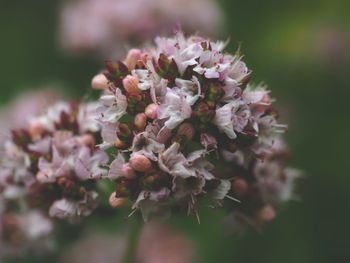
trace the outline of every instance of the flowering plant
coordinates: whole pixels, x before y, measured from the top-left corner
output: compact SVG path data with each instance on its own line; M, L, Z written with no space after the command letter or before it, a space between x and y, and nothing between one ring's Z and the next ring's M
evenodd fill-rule
M273 218L277 204L290 198L293 181L298 175L297 171L286 168L287 151L279 135L285 131L286 126L277 123L278 114L272 105L271 93L263 86L250 84L250 72L239 53L232 55L224 52L226 42L216 42L197 36L186 38L181 31L172 38L155 38L156 46L141 50L132 48L123 62L106 61L106 71L95 77L91 83L94 88L103 90L98 111L102 132L102 149L115 149L115 157L110 166L108 177L116 182L116 190L110 198L110 204L116 208L131 201L133 211L141 211L145 221L153 214L165 215L175 210L198 215L198 201L204 198L209 199L212 206L223 206L226 199L233 201L227 205L241 218L258 225Z
M60 40L62 48L72 53L79 53L86 52L89 54L96 53L103 56L119 56L124 55L126 50L125 45L130 45L141 44L157 36L160 32L165 33L170 33L174 25L180 22L186 32L199 32L212 35L216 34L222 26L222 13L216 1L210 0L193 0L189 1L181 0L108 0L67 0L63 2L60 18ZM200 12L197 11L200 6Z
M243 61L239 51L232 55L224 51L226 43L213 41L199 36L185 37L182 32L177 32L173 38L155 38L156 46L143 49L131 49L123 61L106 61L106 69L92 79L92 88L103 91L99 101L86 103L60 102L49 108L45 114L32 118L27 126L13 131L11 138L1 145L0 176L0 232L2 241L14 236L24 223L24 217L13 227L8 228L9 218L29 212L28 222L45 222L31 232L21 236L23 241L27 238L42 239L50 234L52 227L50 218L67 219L73 221L93 213L99 207L98 186L101 181L115 182L114 191L110 194L109 203L113 208L130 205L132 214L140 211L145 221L154 216L166 216L173 212L196 215L199 222L202 201L214 208L223 208L231 212L231 222L236 226L250 224L258 228L274 218L276 207L291 198L294 181L299 175L298 171L287 167L288 151L280 136L287 128L277 122L278 115L272 104L273 100L269 91L262 85L253 86L250 82L251 72Z

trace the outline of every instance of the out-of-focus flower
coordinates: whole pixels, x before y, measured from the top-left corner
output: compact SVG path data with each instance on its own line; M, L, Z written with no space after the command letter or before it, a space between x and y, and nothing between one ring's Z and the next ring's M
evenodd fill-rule
M76 242L64 251L61 257L60 262L69 263L94 263L98 262L109 263L123 263L126 255L127 249L127 234L116 234L116 237L109 234L91 232L83 236Z
M135 251L129 251L127 246L130 236L128 232L109 234L93 232L89 232L85 234L77 241L63 252L60 262L71 263L89 263L102 262L106 263L125 262L128 253L132 253L130 255L136 263L146 263L150 262L155 263L159 262L180 263L194 262L194 250L193 245L189 238L182 234L175 231L169 226L159 222L152 222L144 225L135 245Z
M172 263L191 263L195 262L194 255L194 250L192 242L186 236L175 231L168 226L164 224L157 222L151 222L153 223L148 223L144 226L139 239L136 253L135 258L135 263L159 263L163 262Z
M199 36L187 37L181 32L177 32L173 38L155 38L156 46L140 50L131 49L125 60L126 66L122 61L116 62L107 61L104 73L108 80L108 89L104 89L100 100L99 121L102 127L103 148L118 151L109 169L109 179L116 181L116 188L110 199L110 203L115 208L126 205L131 201L133 211L139 210L147 221L153 216L167 216L174 210L198 215L198 200L206 196L214 206L227 206L232 208L233 213L259 227L275 217L275 210L279 204L291 198L294 179L298 177L298 172L287 168L285 150L280 149L279 136L287 127L278 123L278 115L272 104L273 100L265 86L259 85L255 87L250 84L250 72L238 53L232 55L224 52L226 42L214 42ZM131 53L139 60L131 63Z
M52 222L41 213L39 211L33 210L34 211L22 212L6 212L0 213L0 244L1 248L0 253L0 260L3 258L20 256L28 252L35 255L44 255L53 250L54 244L52 237L53 226Z
M97 104L93 103L78 104L74 103L59 102L48 108L46 113L31 118L28 124L19 129L13 130L11 138L1 148L0 175L0 193L3 197L15 199L22 198L25 205L42 209L52 217L73 219L82 216L88 216L98 205L96 190L93 186L96 181L107 175L107 170L103 167L109 160L108 155L96 147L100 130L96 117ZM36 126L35 132L30 128Z
M36 91L32 91L29 93L25 93L17 97L14 101L10 102L7 106L0 108L0 142L3 143L10 135L10 129L19 129L27 126L29 121L33 118L44 112L51 104L55 102L59 99L60 95L57 91L50 89L44 89Z
M67 50L78 53L86 51L95 52L106 55L120 55L124 53L126 43L131 44L138 44L151 39L161 32L164 33L170 33L175 26L180 22L186 32L194 33L198 31L207 34L216 34L222 21L222 16L219 8L216 2L212 0L194 0L190 1L180 0L133 0L129 1L125 0L71 0L64 3L61 15L61 33L60 40L63 47Z

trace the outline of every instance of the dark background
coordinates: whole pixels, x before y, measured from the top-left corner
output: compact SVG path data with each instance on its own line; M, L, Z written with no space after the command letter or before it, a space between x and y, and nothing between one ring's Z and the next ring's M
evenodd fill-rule
M302 169L305 174L298 187L300 202L291 202L279 211L277 219L260 233L250 231L241 237L225 237L218 222L220 217L205 212L201 217L202 224L198 226L194 218L173 218L174 224L179 230L189 234L196 243L200 262L231 262L302 263L345 262L349 260L350 218L350 175L349 171L350 129L350 1L300 0L276 0L254 1L220 0L226 19L223 37L231 36L229 50L235 51L238 41L242 41L242 52L246 54L244 59L253 71L253 81L258 82L263 81L267 83L276 98L284 120L289 123L289 131L286 136L293 153L292 166ZM57 83L63 86L68 96L77 98L88 91L91 77L102 67L103 62L88 56L76 57L62 54L57 44L58 16L60 1L54 0L1 0L0 5L0 103L4 104L23 90L38 88L49 83Z

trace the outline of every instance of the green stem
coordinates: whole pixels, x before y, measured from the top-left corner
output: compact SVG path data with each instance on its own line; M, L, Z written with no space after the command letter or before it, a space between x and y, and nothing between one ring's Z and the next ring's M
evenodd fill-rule
M130 227L131 227L129 236L126 254L125 258L125 262L128 263L134 263L136 262L136 258L135 257L139 239L141 231L143 227L144 223L139 219L134 219L132 223Z

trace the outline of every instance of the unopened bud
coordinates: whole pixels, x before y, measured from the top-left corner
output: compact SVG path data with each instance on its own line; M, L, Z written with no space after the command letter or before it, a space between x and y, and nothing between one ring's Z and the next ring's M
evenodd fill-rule
M121 123L120 125L119 123L119 127L118 125L119 130L118 134L124 137L129 137L132 133L132 132L129 126L125 123Z
M145 112L146 116L151 119L156 119L157 117L159 106L157 104L153 103L151 104L150 104L146 107Z
M124 206L128 203L128 198L119 198L116 196L116 192L113 192L110 197L109 199L109 203L111 207L116 208Z
M41 183L46 183L48 181L48 177L47 177L46 173L45 173L41 171L39 171L36 175L36 180Z
M97 75L92 79L91 84L93 89L98 90L103 90L108 88L108 80L103 73Z
M235 180L232 183L232 189L236 195L240 196L245 194L248 189L248 182L247 184L246 180L240 178Z
M123 83L124 89L125 89L127 93L141 93L141 91L138 86L139 82L139 80L138 78L134 76L128 75L123 79Z
M95 137L94 139L93 135L89 134L86 134L78 138L78 142L85 145L90 146L95 146L96 142L95 141Z
M35 139L33 140L40 138L43 133L44 133L45 129L39 120L34 120L36 121L31 122L29 128L29 133L32 139Z
M256 220L260 223L264 223L272 221L276 216L276 212L274 208L270 205L266 205L258 212Z
M177 132L177 136L186 137L188 141L189 140L192 140L194 136L195 132L195 130L192 124L188 123L184 123L180 125Z
M132 167L131 167L129 163L122 165L122 172L125 177L129 179L131 179L135 177L135 172Z
M130 159L129 161L132 168L137 171L141 172L145 172L149 170L152 166L152 165L149 159L143 155L139 154L134 154Z
M127 146L126 145L123 141L118 138L117 138L115 142L114 143L115 147L119 149L123 149Z
M149 175L151 176L148 176L142 179L143 186L148 187L152 187L155 183L157 179L154 175Z
M135 116L135 118L134 123L137 129L141 131L143 131L145 128L147 124L147 117L145 113L140 113Z
M130 71L134 69L137 64L141 59L142 55L142 51L138 49L131 49L128 53L126 58L125 63Z

